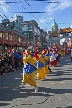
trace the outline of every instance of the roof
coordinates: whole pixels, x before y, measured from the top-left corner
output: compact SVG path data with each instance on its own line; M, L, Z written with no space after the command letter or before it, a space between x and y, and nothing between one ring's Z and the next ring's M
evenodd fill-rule
M38 25L38 24L35 20L31 20L29 21L25 21L20 24L24 24L22 25L27 24L32 24L32 23L36 25L37 27Z
M69 27L70 28L60 29L60 34L67 33L71 33L71 28Z
M54 21L52 25L52 27L58 27L58 25L55 21L55 18Z

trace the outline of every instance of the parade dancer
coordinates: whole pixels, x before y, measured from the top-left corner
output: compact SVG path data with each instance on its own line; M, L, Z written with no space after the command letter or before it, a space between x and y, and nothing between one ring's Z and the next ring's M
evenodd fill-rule
M72 47L71 49L71 62L72 60Z
M43 56L45 61L45 65L44 70L45 68L45 74L49 74L49 69L48 69L50 58L48 52L48 50L44 50L42 53Z
M56 50L55 52L55 56L57 61L57 65L59 61L59 56Z
M37 77L39 80L44 79L45 79L45 71L44 67L45 65L45 61L42 55L42 51L39 51L38 57L39 55L39 61L38 59L36 65L38 69L37 72Z
M58 50L59 61L60 63L61 51L61 50Z
M57 61L55 56L52 52L51 54L50 59L50 66L53 67L51 66L56 66L57 65Z
M37 69L34 65L33 54L32 56L29 50L25 53L27 54L24 54L23 61L24 64L23 73L22 86L23 87L24 87L26 83L30 84L30 85L35 87L35 92L39 91L38 90L38 89L35 78L35 72Z
M64 55L64 52L62 48L61 53L61 57L65 56Z
M48 64L49 62L48 66L48 69L51 73L50 62L51 50L52 49L48 48L48 54L49 52L48 56L49 54L49 59Z
M67 48L68 54L67 55L71 54L70 53L70 47Z

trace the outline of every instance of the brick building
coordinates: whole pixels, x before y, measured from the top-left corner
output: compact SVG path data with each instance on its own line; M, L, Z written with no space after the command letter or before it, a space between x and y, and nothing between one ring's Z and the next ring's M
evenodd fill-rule
M13 47L18 49L20 46L21 48L27 48L29 46L29 38L27 37L22 32L19 32L19 30L17 31L14 28L16 25L14 24L14 27L13 27L13 25L11 25L11 22L8 23L8 22L5 22L0 24L0 50L3 50L4 52L6 50L9 48ZM13 22L12 22L13 23ZM13 28L12 27L13 27Z

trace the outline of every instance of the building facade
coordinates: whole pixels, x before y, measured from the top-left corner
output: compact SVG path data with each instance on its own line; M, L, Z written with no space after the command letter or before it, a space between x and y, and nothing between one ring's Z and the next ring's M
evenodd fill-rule
M60 40L59 31L58 25L55 21L55 18L52 25L52 30L50 34L51 44L56 43L60 44Z
M58 25L55 21L55 18L52 25L52 32L58 32Z
M0 49L1 47L3 51L6 51L8 48L15 47L18 49L19 47L26 48L29 46L29 38L26 37L23 33L19 32L20 31L15 29L16 25L14 24L15 25L11 25L13 22L12 23L8 22L10 23L4 22L0 24Z
M29 37L30 41L30 45L33 46L36 44L37 45L41 44L39 43L40 41L40 28L38 27L38 23L34 20L30 20L32 21L24 21L22 24L22 30L23 30L25 35Z
M62 50L64 47L66 50L66 46L68 45L66 45L69 41L70 45L71 48L72 44L72 41L71 28L70 27L68 28L61 29L60 27L60 42Z
M47 31L46 33L43 29L40 29L41 37L41 44L42 48L47 48L48 46L47 37L46 39L47 35Z
M47 39L46 41L47 32L45 32L42 28L41 30L39 26L38 28L38 23L34 20L27 21L23 21L23 17L15 14L15 15L12 19L13 21L11 22L7 19L2 20L2 23L0 25L0 48L4 47L2 48L5 50L12 47L16 47L16 49L23 49L28 47L31 46L37 45L39 47L43 47L41 48L47 47Z

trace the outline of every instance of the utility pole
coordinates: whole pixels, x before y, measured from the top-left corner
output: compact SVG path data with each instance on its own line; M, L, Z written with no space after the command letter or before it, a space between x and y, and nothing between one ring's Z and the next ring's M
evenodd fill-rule
M60 40L60 29L58 29L58 30L59 42L59 43L61 49Z
M33 47L35 44L35 37L34 28L34 24L32 24L32 28L33 38Z

